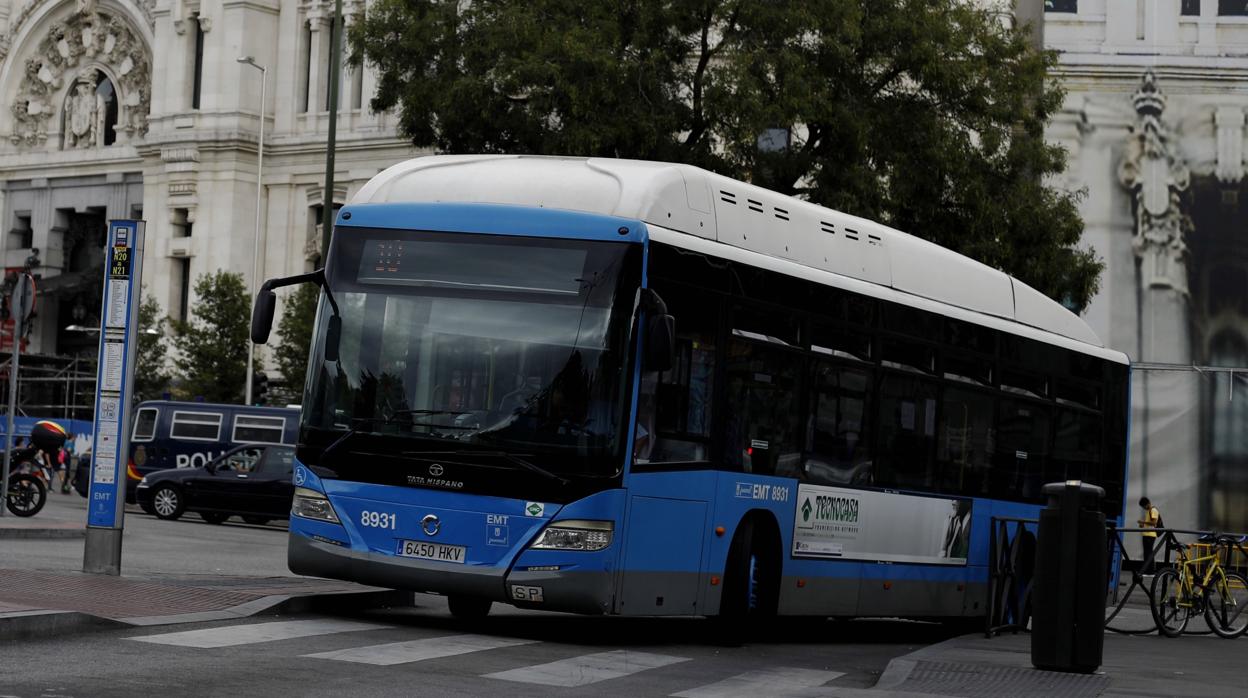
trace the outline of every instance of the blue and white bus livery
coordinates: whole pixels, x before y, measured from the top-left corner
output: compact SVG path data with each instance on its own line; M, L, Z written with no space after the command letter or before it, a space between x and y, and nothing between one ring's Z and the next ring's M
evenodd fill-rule
M340 212L326 270L267 282L257 299L252 338L267 339L276 287L310 281L323 287L298 439L288 564L298 573L446 594L456 615L483 615L493 601L579 613L627 615L793 615L972 617L986 614L989 518L1036 515L1044 482L1079 478L1107 488L1107 515L1121 519L1126 450L1127 368L1125 356L1105 348L1083 322L1049 299L998 271L889 228L685 166L595 159L437 156L404 162L378 175Z

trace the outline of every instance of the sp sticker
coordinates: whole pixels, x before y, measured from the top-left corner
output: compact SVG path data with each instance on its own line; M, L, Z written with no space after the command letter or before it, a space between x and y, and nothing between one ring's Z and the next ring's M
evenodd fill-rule
M512 585L511 588L513 599L519 601L540 603L544 601L543 594L543 588L539 586L530 586Z

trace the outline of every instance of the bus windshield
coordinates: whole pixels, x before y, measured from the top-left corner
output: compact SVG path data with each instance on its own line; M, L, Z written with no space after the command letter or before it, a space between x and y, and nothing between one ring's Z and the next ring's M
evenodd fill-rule
M337 237L326 280L341 313L338 361L324 361L331 306L321 299L300 438L313 460L347 479L394 483L403 470L426 471L422 456L529 472L562 479L554 474L615 475L621 467L626 420L628 348L641 265L641 247L628 243L475 234L343 229ZM385 477L369 476L369 469L390 471ZM408 476L407 484L424 484Z

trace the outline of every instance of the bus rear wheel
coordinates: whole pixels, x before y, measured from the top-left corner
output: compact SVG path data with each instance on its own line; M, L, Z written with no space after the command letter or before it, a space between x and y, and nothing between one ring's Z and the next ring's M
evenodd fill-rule
M461 620L479 620L484 618L489 614L493 602L489 599L468 596L452 595L447 598L449 609L452 616Z
M718 621L721 638L730 644L741 644L747 636L776 615L778 602L779 566L776 541L772 541L765 528L753 520L745 520L738 529L731 544L726 565Z

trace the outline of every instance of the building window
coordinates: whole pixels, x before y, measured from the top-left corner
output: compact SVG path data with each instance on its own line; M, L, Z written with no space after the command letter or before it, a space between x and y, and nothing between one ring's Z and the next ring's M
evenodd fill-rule
M30 212L19 212L15 214L15 224L10 233L8 249L30 249L33 245L33 234L32 221Z
M1045 0L1045 12L1072 13L1077 13L1078 0Z
M1218 11L1219 16L1248 16L1248 0L1219 0Z
M1201 0L1182 0L1181 5L1181 15L1188 16L1199 16Z
M351 94L349 108L353 110L360 110L362 107L364 65L353 66L350 71L351 77L350 83L351 87Z
M1248 456L1248 401L1248 382L1243 381L1243 374L1236 376L1229 372L1217 372L1214 377L1212 413L1212 452L1215 457ZM1215 337L1210 347L1210 364L1217 367L1244 368L1248 374L1248 345L1239 334L1224 332ZM1238 388L1244 393L1237 399L1231 398L1233 388ZM1230 385L1232 380L1236 382L1235 386Z
M203 71L204 32L200 24L199 17L195 16L192 20L194 25L194 51L193 62L194 68L192 84L192 109L200 109Z
M189 321L189 299L191 279L191 258L182 258L175 260L179 267L179 300L178 304L179 312L179 318L184 322Z
M305 23L303 30L303 50L301 60L300 74L302 78L299 99L299 112L307 113L310 100L311 79L313 32Z
M97 71L97 86L95 92L97 96L97 102L102 120L102 145L107 146L116 142L116 129L118 114L118 101L115 88L112 82L104 73Z

